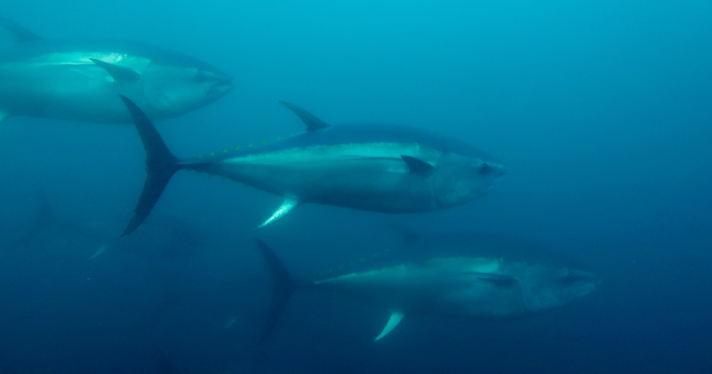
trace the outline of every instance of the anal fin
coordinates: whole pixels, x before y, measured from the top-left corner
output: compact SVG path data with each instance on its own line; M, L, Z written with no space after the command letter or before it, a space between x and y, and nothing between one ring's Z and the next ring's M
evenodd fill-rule
M298 206L300 203L300 201L296 199L286 198L280 207L266 220L260 225L256 228L261 228L273 222L282 217Z
M386 325L378 337L376 337L374 341L378 341L384 337L394 329L401 321L404 315L403 313L397 312L392 312L392 313Z

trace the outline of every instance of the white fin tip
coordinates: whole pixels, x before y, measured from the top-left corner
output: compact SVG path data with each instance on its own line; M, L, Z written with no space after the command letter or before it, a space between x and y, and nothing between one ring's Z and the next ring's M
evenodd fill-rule
M291 199L287 198L279 208L265 221L260 225L256 228L261 228L284 216L292 210L299 205L299 201L295 199Z

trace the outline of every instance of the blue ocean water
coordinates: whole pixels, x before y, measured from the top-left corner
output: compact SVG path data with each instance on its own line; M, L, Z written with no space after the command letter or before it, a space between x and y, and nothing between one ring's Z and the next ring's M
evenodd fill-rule
M5 0L1 14L44 37L104 37L137 40L183 52L214 65L234 77L236 88L217 102L181 117L156 123L174 154L186 157L300 132L303 124L276 101L296 102L330 124L369 122L406 124L450 135L487 151L507 165L508 173L487 196L458 208L422 214L391 215L307 204L259 232L253 229L281 204L280 198L229 181L181 171L174 177L143 227L127 238L118 239L132 213L145 178L144 151L134 127L17 117L0 122L0 373L434 373L712 373L712 277L708 269L712 259L712 196L712 3L701 1L419 1L240 1L129 1L124 2ZM586 264L604 280L594 293L566 307L530 318L494 322L411 316L381 342L372 342L389 316L387 311L348 299L305 291L294 293L276 330L265 345L256 344L271 295L270 275L252 240L256 235L270 242L295 275L309 275L399 242L387 226L393 222L431 236L474 231L527 238ZM29 238L46 201L52 221Z

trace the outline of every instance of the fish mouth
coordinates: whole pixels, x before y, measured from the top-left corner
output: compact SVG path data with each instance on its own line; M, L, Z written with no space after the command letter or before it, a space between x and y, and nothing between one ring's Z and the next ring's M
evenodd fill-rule
M570 281L574 281L579 283L578 287L580 295L586 295L598 287L602 282L598 275L594 273L589 271L575 270L570 273L566 278Z
M222 96L233 88L233 78L225 74L214 72L202 71L195 76L195 81L204 85L207 89L209 96L216 97Z
M478 174L485 176L488 176L494 179L499 178L507 174L505 166L501 164L493 162L485 162L478 168Z
M213 77L213 81L217 82L217 84L221 84L232 85L231 81L232 83L233 78L227 75L214 73Z
M227 80L222 81L211 84L207 91L207 95L210 100L216 100L220 98L233 89L234 85L231 83L232 79L228 78Z
M581 295L585 296L586 295L587 295L597 288L598 288L601 283L600 279L596 279L594 280L586 283L581 286L579 291Z
M232 78L228 78L228 80L214 84L211 89L215 94L219 95L223 95L232 90L234 86L232 82Z

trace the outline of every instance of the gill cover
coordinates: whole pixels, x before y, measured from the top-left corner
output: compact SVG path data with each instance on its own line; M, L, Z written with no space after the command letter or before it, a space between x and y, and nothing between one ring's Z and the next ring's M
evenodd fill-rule
M490 164L478 159L469 158L446 152L442 156L438 162L437 170L435 174L434 185L435 198L438 204L444 207L460 205L485 194L491 187L493 180L501 174L501 165L497 164Z

